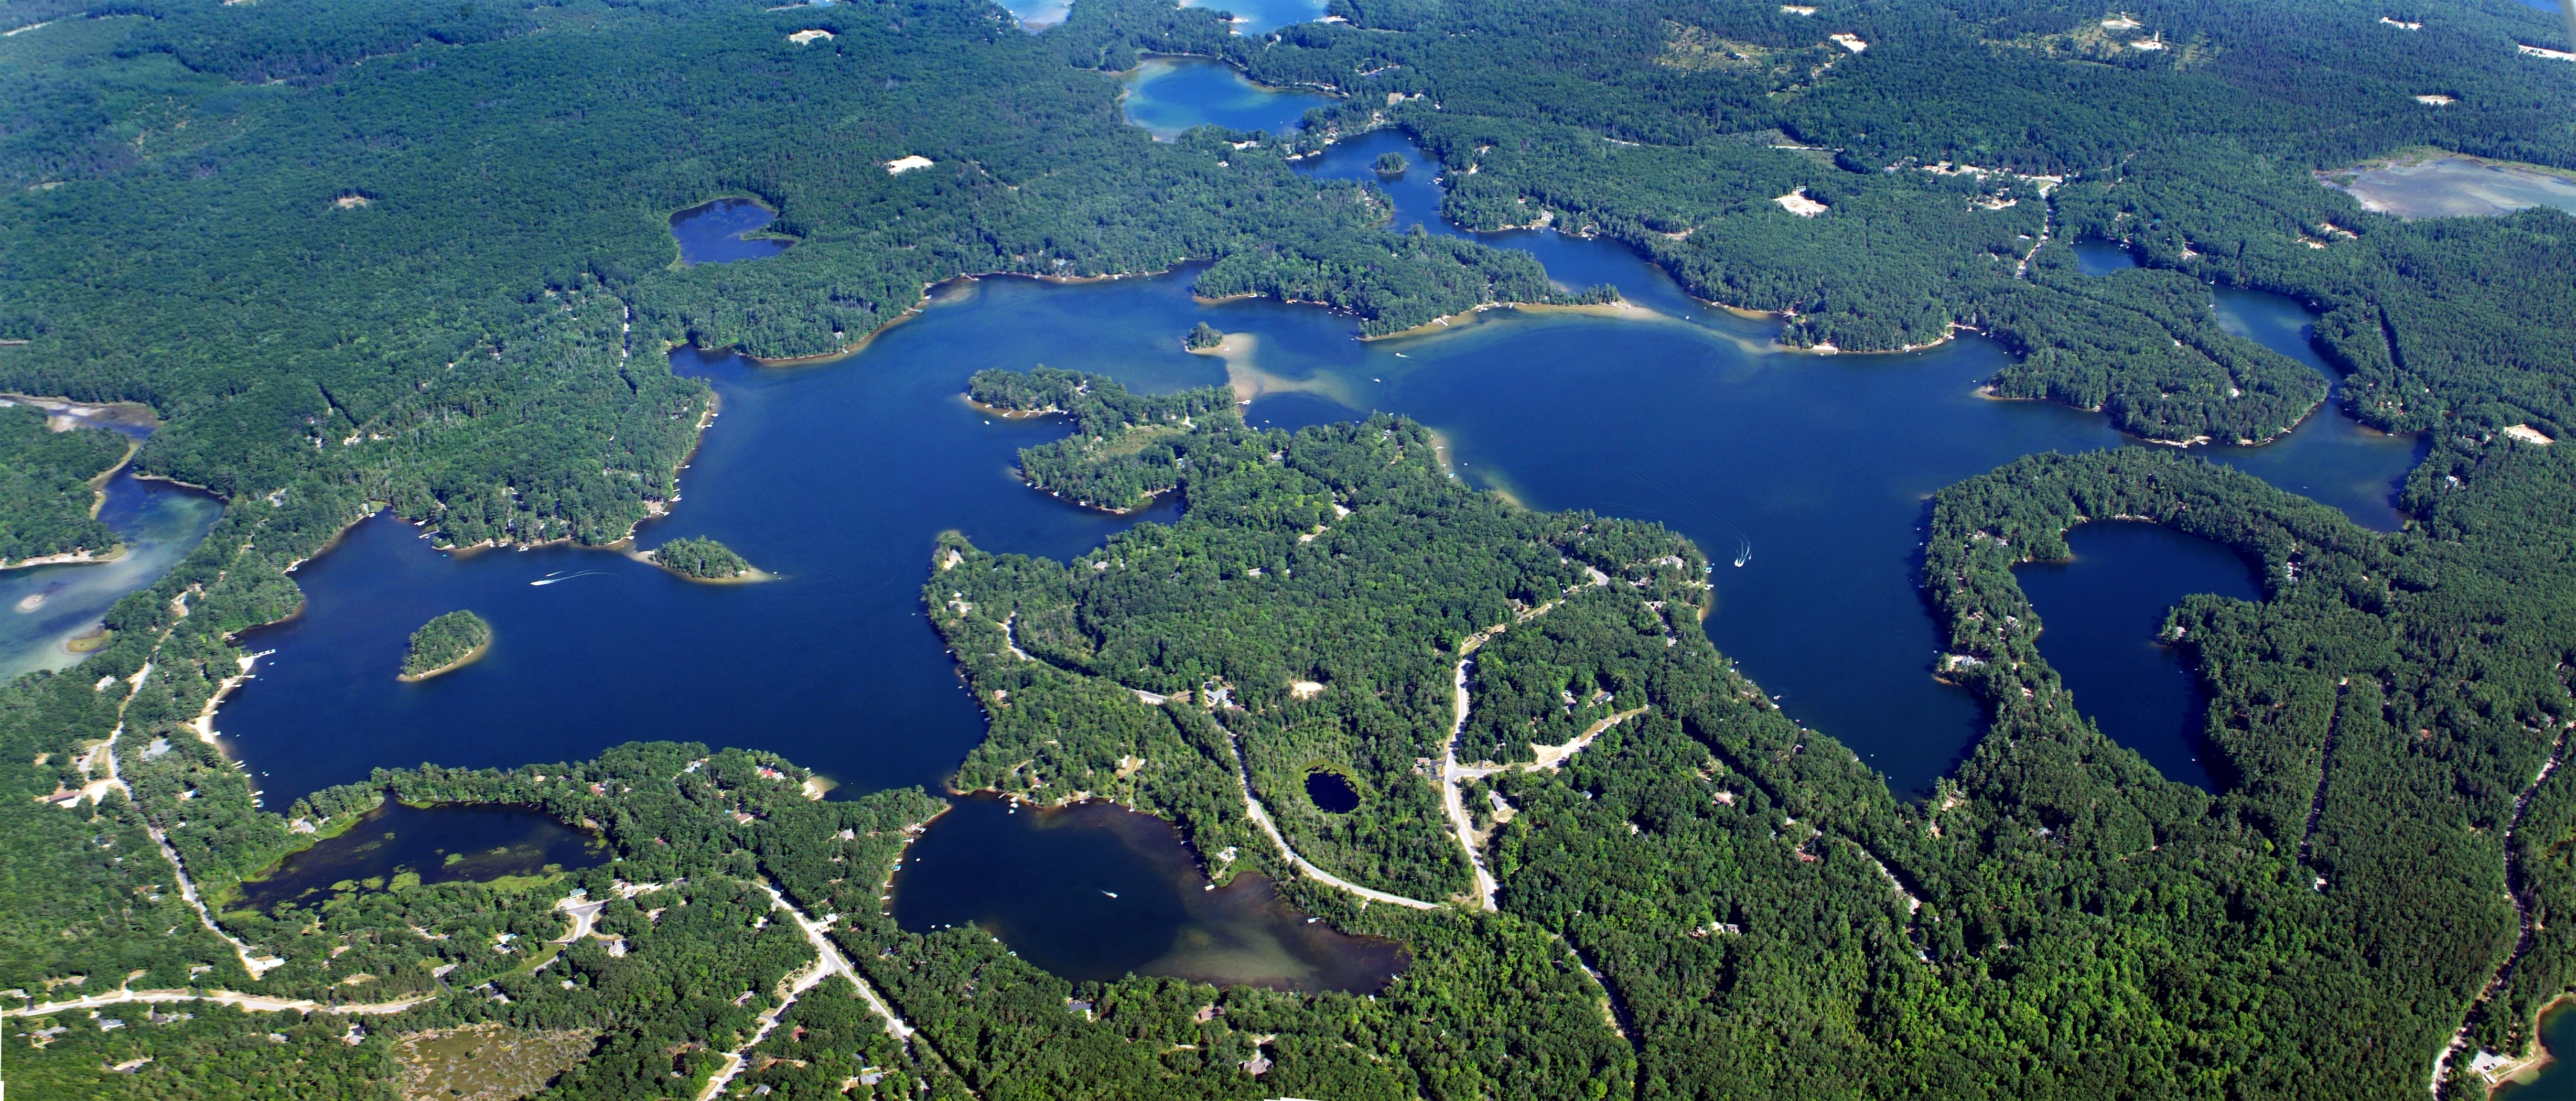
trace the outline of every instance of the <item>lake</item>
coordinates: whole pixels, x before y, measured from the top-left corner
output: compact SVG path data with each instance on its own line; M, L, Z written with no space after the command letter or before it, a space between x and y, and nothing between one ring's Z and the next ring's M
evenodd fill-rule
M1313 92L1271 88L1253 83L1232 66L1208 59L1191 57L1147 57L1135 69L1118 77L1126 87L1121 104L1130 121L1151 131L1159 140L1171 140L1189 128L1215 123L1242 132L1265 131L1274 135L1294 134L1305 111L1332 103L1334 98Z
M51 565L0 571L0 682L34 671L65 669L83 660L90 649L72 650L70 644L96 634L105 613L123 596L154 584L194 548L222 515L222 504L211 495L171 483L137 478L128 470L120 471L104 485L106 496L97 516L122 540L126 552L115 560L97 563ZM125 418L74 417L92 425L117 430L137 439L149 436L150 428Z
M1973 335L1913 354L1825 356L1780 348L1777 319L1741 317L1697 301L1622 245L1542 230L1477 236L1534 255L1568 288L1609 283L1656 319L1491 311L1432 335L1360 343L1350 318L1270 300L1196 303L1190 264L1164 276L1064 286L1006 277L942 285L918 316L841 361L768 369L726 352L676 349L672 368L708 380L724 409L682 478L684 501L638 533L644 548L686 535L718 537L781 579L750 586L700 586L613 554L564 546L460 553L434 551L419 530L380 516L299 571L307 614L246 635L245 647L278 651L216 715L216 728L276 801L423 760L467 769L585 758L624 741L657 738L771 749L838 782L841 796L900 786L942 787L985 726L919 605L937 533L957 528L986 549L1068 559L1130 524L1172 521L1176 506L1115 518L1029 491L1012 474L1016 450L1062 436L1054 420L988 420L961 399L974 370L1047 366L1102 372L1146 392L1219 384L1230 366L1261 382L1250 421L1284 428L1391 410L1441 430L1462 478L1540 509L1583 509L1668 523L1719 561L1709 637L1801 722L1843 740L1908 797L1926 791L1985 730L1980 704L1930 676L1940 641L1916 578L1930 493L2030 453L2133 445L2095 413L1978 395L2007 354ZM2417 452L2414 441L2367 434L2337 412L2321 411L2280 443L2253 449L2195 449L2387 528L2399 522L2387 499ZM1056 935L1028 916L1090 904L1079 883L1030 879L1009 899L942 888L954 906L896 894L908 922L983 922L1032 959L1088 975L1175 966L1156 924L1133 943ZM1130 867L1127 837L1086 810L1047 830L970 801L919 840L928 867L1015 868L1046 845L1077 845L1073 867ZM2099 647L2079 645L2071 622L2048 651L2064 675L2151 686L2188 715L2190 684L2131 666L2171 597L2148 592ZM1439 224L1436 172L1396 133L1341 143L1306 169L1323 178L1371 178L1378 154L1401 151L1413 168L1388 186L1399 226ZM407 634L434 614L474 609L496 632L485 660L425 683L393 679ZM2215 305L2222 323L2318 367L2298 303L2229 291ZM2176 736L2160 711L2119 718L2136 693L2083 690L2081 707L2155 758ZM1180 337L1200 321L1253 339L1232 365L1182 351ZM1174 903L1152 921L1222 942L1229 918ZM2186 572L2173 591L2227 591Z
M778 254L795 244L794 240L778 237L744 237L770 224L777 215L751 199L725 198L692 207L672 215L668 223L678 246L682 264L689 265L757 259Z
M2318 175L2321 182L2352 194L2365 209L2410 218L2500 215L2542 204L2576 212L2576 178L2532 166L2461 156L2445 156L2408 163L2382 163Z
M2158 637L2170 609L2184 596L2201 592L2257 602L2264 596L2255 569L2228 547L2151 523L2099 522L2080 526L2067 534L2073 560L2022 564L2015 576L2042 620L2038 649L2074 696L2078 711L2092 719L2105 735L2143 755L2168 778L2215 792L2219 789L2201 755L2208 696L2180 650L2160 644Z
M395 877L410 873L426 884L546 874L595 866L606 860L606 847L596 837L531 808L482 804L444 804L416 807L389 799L342 833L286 857L277 867L240 885L239 905L271 912L289 903L310 908L343 891L386 889Z
M1050 810L989 797L964 797L905 851L904 863L893 882L893 913L901 927L916 932L974 923L1041 968L1076 981L1111 980L1135 971L1221 985L1244 984L1285 990L1375 992L1409 963L1400 943L1345 934L1286 905L1262 876L1245 874L1222 888L1211 888L1198 859L1167 821L1099 801Z
M1235 30L1237 34L1258 35L1289 25L1321 19L1325 13L1325 4L1317 0L1182 0L1181 6L1216 8L1235 15ZM1025 30L1036 33L1063 22L1070 10L1071 0L1000 0L1002 6L1014 16Z

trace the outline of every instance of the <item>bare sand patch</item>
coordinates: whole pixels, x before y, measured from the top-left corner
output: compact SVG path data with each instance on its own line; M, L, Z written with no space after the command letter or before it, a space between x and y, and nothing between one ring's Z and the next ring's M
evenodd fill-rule
M898 175L908 171L931 167L936 163L928 158L918 155L908 155L885 163L885 168L890 175Z
M1827 212L1830 208L1825 204L1808 197L1804 188L1800 188L1790 193L1777 197L1773 200L1788 211L1799 216L1812 218Z
M834 33L827 30L817 29L808 29L795 32L787 36L788 40L800 46L819 40L831 40L836 37Z

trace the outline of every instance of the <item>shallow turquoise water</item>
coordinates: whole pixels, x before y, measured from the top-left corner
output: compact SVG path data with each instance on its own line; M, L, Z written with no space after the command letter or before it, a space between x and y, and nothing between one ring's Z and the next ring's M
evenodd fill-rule
M1167 141L1193 126L1216 124L1247 133L1257 131L1283 136L1295 132L1304 111L1331 103L1333 98L1313 92L1269 88L1252 83L1231 66L1201 58L1154 57L1144 60L1137 69L1119 77L1128 86L1122 104L1129 120Z
M87 656L66 649L65 642L98 628L105 613L123 596L154 584L201 542L223 511L219 501L207 494L170 483L136 478L124 470L108 481L99 516L123 541L127 553L111 562L30 567L0 572L0 682L31 671L69 669ZM100 424L138 436L146 434L129 426Z

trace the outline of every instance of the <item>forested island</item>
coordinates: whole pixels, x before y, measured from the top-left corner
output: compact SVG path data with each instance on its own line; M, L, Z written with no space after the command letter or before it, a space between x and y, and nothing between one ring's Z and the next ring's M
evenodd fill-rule
M711 538L696 537L673 540L645 553L647 560L683 577L698 581L727 582L766 580L771 576L755 568L745 559L721 542Z
M177 569L116 605L86 662L0 686L0 969L12 1081L32 1096L393 1096L428 1029L485 1028L566 1055L552 1097L694 1097L717 1077L781 1097L2106 1097L2483 1096L2475 1053L2527 1054L2540 1007L2576 986L2576 778L2564 761L2576 636L2576 461L2570 271L2576 219L2555 210L2412 222L2364 211L2312 175L2415 146L2576 169L2575 72L2557 19L2501 0L2389 12L2310 0L2190 0L2135 13L2029 5L1332 1L1333 21L1239 36L1222 9L1086 0L1042 35L986 3L550 5L14 0L0 83L22 118L0 136L0 390L147 403L168 422L134 457L139 472L205 486L234 506ZM1831 735L1795 725L1706 642L1701 552L1650 523L1516 509L1446 476L1423 427L1391 416L1282 434L1245 427L1223 389L1150 397L1075 371L978 374L975 401L1072 423L1020 461L1031 486L1103 509L1179 494L1187 511L1060 563L942 542L923 599L992 724L953 782L1047 801L1086 791L1171 817L1221 878L1258 870L1324 921L1405 941L1415 966L1378 998L1051 977L972 928L905 934L877 905L905 837L940 805L917 789L814 802L793 763L745 750L654 743L510 770L407 769L271 809L198 723L241 659L235 636L298 608L289 569L381 503L451 545L619 542L672 500L710 395L656 355L677 341L785 358L847 348L961 274L1100 276L1205 260L1194 290L1319 302L1375 336L1497 302L1570 300L1529 254L1385 228L1383 190L1301 174L1292 158L1388 127L1418 142L1446 183L1445 216L1478 231L1541 224L1629 243L1706 300L1784 315L1789 345L1885 351L1980 331L2014 353L1993 390L2077 406L2160 442L2272 440L2331 395L2325 378L2225 330L2206 308L2213 282L2307 301L2347 412L2426 443L2395 534L2162 448L2032 457L1934 495L1922 569L1944 648L1925 659L1988 704L1993 726L1929 801L1904 802ZM2172 782L2092 728L2048 669L2010 565L2061 554L2069 527L2128 516L2210 537L2263 564L2265 601L2186 600L2167 626L2207 689L2214 795ZM194 905L387 797L528 805L602 830L615 862L535 884L432 883L270 916ZM1296 135L1197 130L1160 143L1120 119L1113 79L1146 51L1220 57L1262 82L1337 93ZM81 518L124 443L0 409L2 558L104 548ZM673 268L665 215L715 195L756 195L799 246L758 263ZM1301 785L1322 764L1370 793L1351 814L1317 812ZM2066 244L2120 241L2142 266L2088 277ZM847 962L781 1007L827 943Z
M89 560L115 552L117 536L96 518L99 480L124 462L131 448L126 438L113 430L89 426L53 432L43 410L17 403L0 409L0 567L46 560Z
M432 618L410 636L399 679L406 682L421 681L455 670L481 657L491 644L492 632L489 623L469 610L458 610Z
M1200 423L1240 423L1232 390L1213 386L1160 396L1135 395L1107 376L1042 368L1024 374L997 369L979 372L970 379L969 399L978 404L1010 415L1064 415L1073 421L1077 432L1063 441L1022 451L1019 470L1029 485L1081 505L1117 512L1133 512L1180 484L1182 454L1174 442Z

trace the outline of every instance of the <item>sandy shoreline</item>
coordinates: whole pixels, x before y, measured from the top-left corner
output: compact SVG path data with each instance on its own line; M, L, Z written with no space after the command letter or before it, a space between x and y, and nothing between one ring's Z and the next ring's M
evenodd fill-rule
M492 642L488 640L452 661L418 674L398 674L397 680L403 683L416 683L451 672L479 660L489 649Z
M252 669L257 659L275 652L271 650L237 657L239 672L234 676L223 678L206 701L198 714L188 725L205 744L220 748L212 722L219 707L232 692L252 677Z
M734 585L760 583L777 580L780 575L753 567L746 573L730 577L700 577L684 573L659 561L654 551L635 549L633 536L604 548L614 550L631 560L654 566L674 576L694 583L712 585Z
M86 550L43 556L8 562L0 562L0 571L12 570L50 565L77 564L98 564L116 561L124 557L128 549L122 542L111 547L105 554L99 554Z

